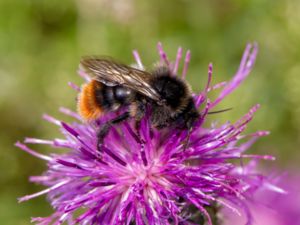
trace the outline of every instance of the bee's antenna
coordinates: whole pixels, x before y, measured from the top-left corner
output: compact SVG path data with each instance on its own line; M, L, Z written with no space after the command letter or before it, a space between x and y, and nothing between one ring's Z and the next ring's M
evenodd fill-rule
M226 108L226 109L215 111L208 112L207 114L215 114L224 112L232 110L234 108Z

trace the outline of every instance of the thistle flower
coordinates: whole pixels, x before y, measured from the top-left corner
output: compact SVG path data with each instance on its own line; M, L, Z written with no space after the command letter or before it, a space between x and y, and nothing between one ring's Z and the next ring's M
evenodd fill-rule
M251 215L247 207L245 199L249 199L254 191L264 184L262 175L256 173L251 163L247 165L241 162L243 158L273 160L272 156L261 156L245 154L245 152L257 138L269 134L265 130L246 135L242 134L260 105L255 105L238 122L219 125L204 126L208 113L239 85L249 74L255 62L257 51L257 45L248 44L243 55L239 68L231 81L211 86L212 72L212 63L208 67L208 81L203 91L193 95L196 106L202 108L201 115L191 131L188 146L184 145L187 135L187 131L170 128L158 131L151 128L149 119L150 109L142 120L138 136L133 126L133 121L129 120L113 127L105 138L103 156L99 157L96 146L97 140L97 131L103 122L115 116L113 112L99 119L96 123L90 124L82 123L78 114L68 109L61 108L62 112L74 118L75 122L68 124L45 114L44 119L58 126L65 139L44 140L33 138L26 138L24 143L17 142L16 146L38 158L47 161L48 170L40 176L30 176L30 181L44 185L46 189L37 193L20 198L19 202L25 201L46 194L55 212L47 218L33 218L32 221L40 225L65 223L72 224L133 224L140 225L147 224L151 225L180 224L185 225L210 223L217 223L217 212L219 207L225 207L240 215L241 209L247 213L249 224L251 220ZM173 73L177 74L182 55L182 48L178 49L177 56L174 63L169 60L159 43L158 48L161 63L168 65ZM29 148L27 144L45 144L57 148L69 149L66 153L55 153L48 155L41 154ZM181 76L185 79L190 59L190 51L187 51ZM210 101L207 96L208 92L221 88L220 94L215 100ZM137 67L143 69L143 65L137 51L133 51ZM81 70L79 74L87 80L92 79ZM139 136L143 139L144 146L142 149ZM75 84L69 83L76 90L80 90Z

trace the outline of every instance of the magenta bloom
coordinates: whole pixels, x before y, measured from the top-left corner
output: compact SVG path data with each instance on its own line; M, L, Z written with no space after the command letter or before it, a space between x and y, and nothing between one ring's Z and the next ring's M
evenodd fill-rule
M251 198L253 191L264 184L262 175L257 173L251 164L242 163L242 158L263 159L274 159L270 156L258 156L244 153L258 137L268 134L268 132L262 131L246 135L242 134L259 106L254 106L238 122L219 125L214 124L210 126L204 124L210 111L229 94L245 79L250 72L254 64L257 52L257 46L249 44L246 48L238 70L231 81L218 84L211 86L212 70L213 65L209 64L208 81L202 93L194 94L194 100L197 107L201 108L201 116L194 126L190 138L189 145L185 149L186 131L168 128L159 131L150 129L149 115L151 108L141 122L140 134L145 143L143 152L131 120L120 124L113 127L104 142L104 153L101 159L97 153L97 131L102 123L117 114L111 113L92 124L82 123L78 114L62 107L62 112L75 118L75 122L68 124L45 115L46 120L57 125L65 139L44 140L32 138L26 138L24 144L19 142L16 145L23 150L41 159L47 161L48 169L43 175L30 177L30 181L45 185L46 189L40 192L20 198L20 202L45 194L55 211L52 215L46 218L32 218L38 224L89 224L115 225L119 224L154 225L166 225L171 224L182 225L203 224L205 220L210 225L217 219L216 210L220 207L225 207L240 215L240 211L246 211L250 223L251 217L245 200ZM67 153L54 153L50 155L45 155L36 152L28 147L29 143L50 145L56 148L63 148L68 149ZM159 43L158 47L161 63L166 63L174 74L178 74L178 68L181 61L182 49L178 48L178 53L174 63L170 62ZM181 77L185 78L190 58L189 50L186 54ZM216 89L221 89L219 96L211 102L207 97L207 93ZM143 65L136 51L133 51L137 67L143 70ZM80 70L80 75L89 80L88 76ZM71 84L74 89L78 90L77 85Z

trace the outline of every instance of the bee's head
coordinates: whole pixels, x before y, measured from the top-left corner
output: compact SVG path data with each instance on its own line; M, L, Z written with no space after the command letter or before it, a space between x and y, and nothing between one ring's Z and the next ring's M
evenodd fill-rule
M182 104L185 105L185 99L187 99L189 95L189 91L186 84L183 81L176 77L172 76L157 76L153 82L152 86L153 85L154 89L158 92L161 98L161 101L157 103L160 105L165 105L173 109L174 110L176 110L182 107Z

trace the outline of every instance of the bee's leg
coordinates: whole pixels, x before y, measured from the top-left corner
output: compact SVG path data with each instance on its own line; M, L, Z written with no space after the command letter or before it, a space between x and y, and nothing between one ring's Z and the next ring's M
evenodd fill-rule
M185 151L189 146L190 139L193 129L195 123L200 116L199 113L192 103L192 99L189 105L188 112L184 114L184 126L187 130L187 134L185 139L184 146L183 150Z
M140 131L141 121L145 115L146 113L146 108L147 104L145 101L141 100L140 100L135 103L135 108L136 112L135 113L135 119L136 121L135 128L137 132L140 138Z
M144 143L144 142L141 137L140 132L141 121L144 116L145 116L146 108L145 103L141 101L138 101L134 104L136 104L135 121L136 119L135 126L135 130L140 141L140 144L143 145Z
M104 139L106 135L107 135L109 131L112 126L112 125L117 124L129 118L130 116L129 112L126 112L111 120L106 122L99 130L97 134L97 148L98 152L101 152L101 147L103 144Z
M135 123L135 128L136 134L142 149L144 148L145 141L143 140L140 133L141 121L139 120L138 119Z
M184 152L187 148L189 144L191 134L192 128L189 128L187 132L188 132L186 137L183 143L183 150Z
M147 166L148 163L146 157L144 147L145 149L145 142L142 138L140 133L141 121L144 116L145 116L146 110L146 103L142 101L138 101L134 104L136 104L136 108L135 119L136 120L135 125L135 129L137 136L137 138L139 142L141 149L141 157L145 166Z
M135 125L136 135L137 133L137 138L139 142L140 146L140 149L141 157L145 166L149 165L148 164L148 160L147 162L145 151L145 140L142 139L140 132L141 121L136 121Z

